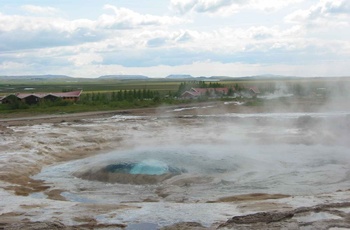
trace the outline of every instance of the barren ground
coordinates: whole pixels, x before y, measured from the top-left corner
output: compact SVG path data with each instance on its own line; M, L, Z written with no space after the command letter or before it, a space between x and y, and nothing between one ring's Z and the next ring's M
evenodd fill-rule
M127 218L116 221L119 215L123 216L134 213L151 216L150 209L157 216L156 212L164 207L174 210L172 215L187 210L196 210L203 212L202 216L211 215L212 219L204 220L194 219L192 222L184 212L184 218L177 222L173 222L156 227L152 221L149 229L163 228L168 229L278 229L282 228L293 229L332 229L350 228L350 190L349 175L344 177L340 188L333 189L329 187L322 193L298 194L289 191L283 194L277 192L253 192L208 198L204 196L196 198L185 196L196 190L196 184L216 184L214 179L201 176L183 177L174 177L156 187L155 193L150 195L143 191L132 201L122 201L128 197L121 195L121 202L105 203L95 203L72 201L63 194L73 191L69 185L63 186L59 183L35 178L45 167L104 154L111 151L123 151L137 147L145 146L181 144L183 146L194 144L227 144L232 136L239 138L242 134L237 131L232 133L231 128L242 122L238 118L214 117L223 114L252 114L329 111L329 106L320 108L313 104L304 104L296 110L294 106L286 106L277 111L271 107L248 107L225 103L216 103L147 109L142 109L92 113L56 115L20 118L0 118L0 229L137 229L141 226L147 227L144 220L128 222ZM341 129L329 128L328 124L319 125L318 120L310 122L308 116L301 117L291 127L298 130L298 134L284 134L266 133L270 126L270 120L266 118L254 119L254 125L261 128L263 132L249 131L243 141L248 145L265 144L269 145L280 144L315 146L338 146L349 149L347 142L349 126L349 115L344 114L344 121L338 121ZM347 167L350 163L346 157L343 167ZM80 192L84 192L84 187L80 187ZM203 117L210 115L215 118ZM332 186L331 182L326 186Z

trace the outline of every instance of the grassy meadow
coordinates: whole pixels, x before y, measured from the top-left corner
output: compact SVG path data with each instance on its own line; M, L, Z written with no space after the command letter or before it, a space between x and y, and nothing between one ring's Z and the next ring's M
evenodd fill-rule
M0 81L0 97L6 95L17 93L62 92L78 90L84 90L78 103L72 103L64 101L46 102L40 103L36 105L28 105L21 103L10 105L0 104L0 117L6 117L16 115L50 114L61 113L72 113L90 111L101 111L122 109L154 107L161 105L173 105L200 101L215 100L210 98L201 98L193 100L186 100L179 98L184 89L181 85L186 84L187 89L190 87L198 87L198 82L203 79L184 79L180 80L160 79L132 80L102 79L81 79L77 78L73 80L59 79L51 80L14 80ZM278 92L288 94L292 94L296 97L303 98L307 97L312 99L318 96L317 100L326 100L329 95L337 95L338 97L349 96L350 80L349 76L341 78L279 78L269 79L265 78L259 79L242 78L236 79L234 78L217 81L213 81L213 85L217 83L221 86L240 90L251 87L257 88L260 92L260 95L272 94ZM250 99L248 105L262 105L261 100L257 99ZM223 97L219 100L237 100L232 97ZM208 86L211 82L207 79L203 84ZM245 100L240 97L239 100Z

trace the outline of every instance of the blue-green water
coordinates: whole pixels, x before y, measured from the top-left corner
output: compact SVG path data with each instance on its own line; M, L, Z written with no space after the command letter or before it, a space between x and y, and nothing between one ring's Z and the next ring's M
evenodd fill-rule
M134 175L138 174L147 175L161 175L169 173L174 174L179 174L185 171L186 170L177 169L179 168L169 166L165 163L161 161L152 159L149 159L134 163L129 162L125 162L114 164L107 165L105 169L107 172L114 173L132 174Z

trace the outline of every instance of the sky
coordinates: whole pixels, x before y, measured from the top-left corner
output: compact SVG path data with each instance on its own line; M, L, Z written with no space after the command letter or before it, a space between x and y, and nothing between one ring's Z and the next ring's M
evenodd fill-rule
M57 1L39 0L0 0L0 75L26 75L59 74L83 78L94 78L102 75L137 74L153 77L165 77L171 74L189 74L196 77L203 76L230 76L234 77L270 74L307 77L322 76L350 76L350 0L344 0L161 0L61 0Z

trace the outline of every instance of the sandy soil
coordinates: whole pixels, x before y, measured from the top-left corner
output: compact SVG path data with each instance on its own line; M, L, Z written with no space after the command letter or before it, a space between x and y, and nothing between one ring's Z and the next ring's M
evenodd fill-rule
M271 111L271 107L245 107L234 105L207 104L201 104L171 107L74 114L67 114L17 118L0 118L0 166L0 194L6 202L0 201L0 229L122 229L127 228L127 224L101 223L95 218L99 214L109 214L113 211L125 209L129 210L142 208L134 204L115 204L105 205L69 202L61 193L66 191L42 180L36 180L31 177L41 171L45 166L101 154L112 150L129 148L138 144L137 139L142 137L146 144L154 138L141 131L144 124L139 124L132 121L118 125L115 130L110 128L109 123L87 126L96 119L102 120L117 115L170 117L175 119L181 118L176 124L192 126L199 125L186 120L186 116L215 114L219 111L227 113L250 113ZM207 201L207 203L231 203L242 217L227 218L227 222L215 223L211 226L205 226L196 222L176 223L163 229L248 229L252 228L261 229L278 229L282 228L295 229L306 227L311 229L350 228L350 190L342 190L333 193L307 197L295 197L284 194L273 194L255 193L230 196ZM159 199L148 198L143 202L157 202L169 195L166 189L160 189L158 193ZM154 130L160 129L162 123L148 122L146 128ZM299 107L299 111L315 111L314 107L307 104ZM311 199L315 204L302 209L304 199ZM42 193L46 195L45 200L31 198L34 194ZM281 107L279 111L295 111L294 107ZM326 133L323 138L331 141L331 136ZM276 141L272 138L260 138L265 141ZM178 180L182 187L188 182ZM301 221L304 217L311 219L310 221ZM46 125L53 128L40 129ZM178 107L184 110L174 112ZM129 135L131 129L134 136ZM191 182L198 181L198 177ZM190 137L186 141L191 142ZM73 213L77 214L72 218ZM44 215L42 210L46 210Z

